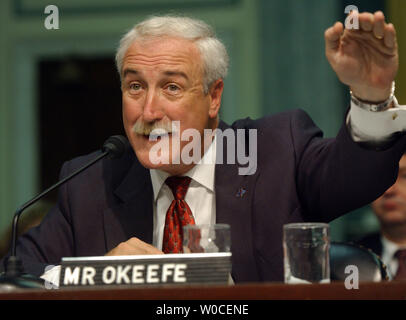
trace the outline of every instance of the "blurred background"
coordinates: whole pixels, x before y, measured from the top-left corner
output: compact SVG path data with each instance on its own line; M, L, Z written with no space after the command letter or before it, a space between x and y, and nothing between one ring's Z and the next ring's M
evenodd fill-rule
M0 0L0 234L6 233L14 212L18 206L58 180L59 171L64 161L100 148L106 138L113 134L122 134L120 85L114 62L115 50L122 35L136 23L153 14L179 14L200 18L212 25L227 47L231 58L230 72L226 80L221 118L227 122L246 116L255 118L293 108L301 108L307 111L328 138L334 136L343 122L345 112L349 105L349 91L339 82L324 56L324 31L337 20L344 22L346 15L343 11L347 5L356 5L360 12L382 10L397 29L401 58L401 67L397 80L397 96L400 104L406 104L406 66L403 62L406 52L406 1L402 0L305 0L60 0ZM378 225L369 208L365 207L332 222L332 238L336 240L354 239L375 230ZM44 10L51 3L59 8L59 30L48 30L43 26L47 15ZM53 194L33 210L41 212L32 216L38 217L54 203L57 194Z

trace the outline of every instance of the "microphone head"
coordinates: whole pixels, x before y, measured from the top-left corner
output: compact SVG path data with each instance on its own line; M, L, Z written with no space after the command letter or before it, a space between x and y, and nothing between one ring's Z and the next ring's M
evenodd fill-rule
M129 143L127 138L121 135L115 135L108 138L103 145L102 150L103 152L107 152L108 153L110 158L120 158L125 152L129 146Z

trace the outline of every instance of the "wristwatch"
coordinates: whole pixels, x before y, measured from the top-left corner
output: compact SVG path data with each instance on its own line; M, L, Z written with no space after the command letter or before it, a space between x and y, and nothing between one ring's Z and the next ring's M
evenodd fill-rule
M393 81L392 84L391 94L387 100L383 102L378 104L374 104L363 101L354 96L352 91L350 89L351 100L354 104L363 109L372 112L381 112L386 110L390 108L392 104L392 102L394 107L398 107L398 102L395 96L394 97L395 87L395 81Z

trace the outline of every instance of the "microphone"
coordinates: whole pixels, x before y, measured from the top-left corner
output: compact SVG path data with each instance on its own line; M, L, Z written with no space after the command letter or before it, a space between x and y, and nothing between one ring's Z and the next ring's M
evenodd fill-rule
M18 208L14 214L12 228L11 249L11 253L5 265L5 270L4 274L0 276L0 285L1 285L9 289L16 287L21 288L44 288L44 281L30 275L24 274L24 270L22 265L22 261L16 256L16 246L18 230L18 222L23 211L38 201L50 192L71 179L97 162L105 157L112 159L115 158L120 158L125 152L129 146L128 139L120 135L116 135L108 138L103 145L101 154L71 174L64 178Z

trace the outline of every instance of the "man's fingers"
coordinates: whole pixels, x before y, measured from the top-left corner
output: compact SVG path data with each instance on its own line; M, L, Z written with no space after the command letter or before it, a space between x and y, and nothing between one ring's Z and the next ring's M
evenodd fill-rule
M163 252L151 245L142 241L142 240L139 239L134 237L126 241L121 243L116 247L110 251L105 255L109 256L130 255L134 255L157 254L164 254Z
M135 237L128 239L126 243L135 249L138 253L139 254L162 254L164 253L155 247Z
M385 26L384 36L384 40L385 46L391 49L394 48L396 40L396 32L394 27L393 24L389 24Z
M384 37L385 27L385 18L382 12L380 11L379 11L374 14L373 35L378 39L382 39Z
M354 39L358 39L367 41L372 44L382 52L391 55L396 45L396 32L393 24L386 24L384 14L380 11L378 11L373 14L366 12L361 13L358 15L359 23L359 30L349 30L348 34Z
M366 12L364 13L359 14L358 18L359 20L359 24L362 30L365 31L369 32L372 31L373 27L374 19L374 15L370 13Z
M325 35L326 49L330 50L334 50L338 49L340 42L340 38L343 32L343 24L340 22L336 22L333 26L329 28L325 31Z

